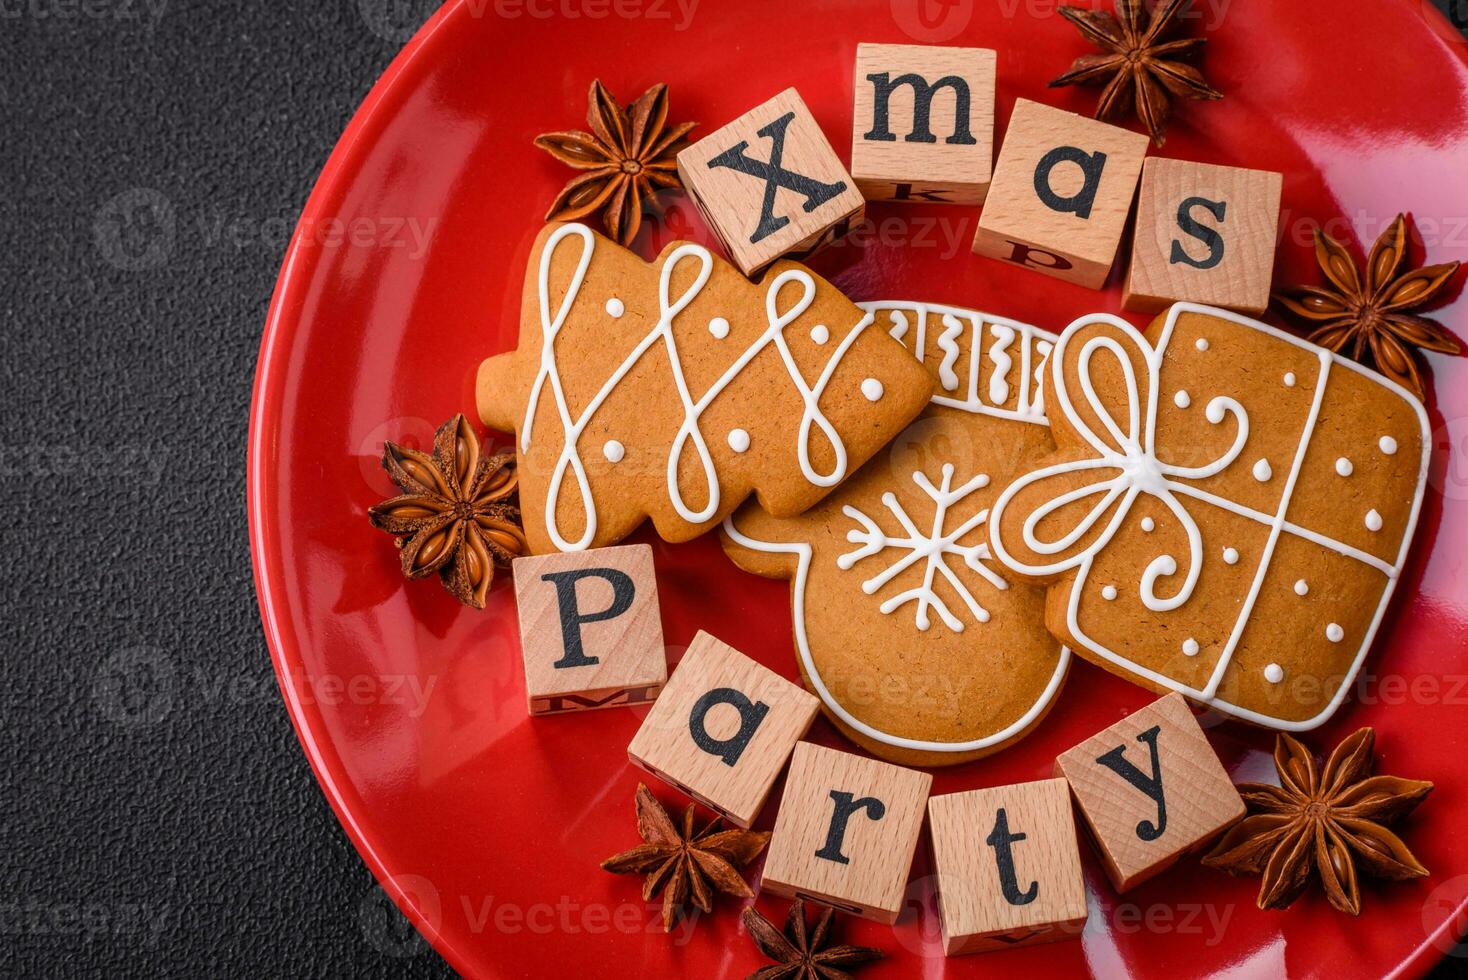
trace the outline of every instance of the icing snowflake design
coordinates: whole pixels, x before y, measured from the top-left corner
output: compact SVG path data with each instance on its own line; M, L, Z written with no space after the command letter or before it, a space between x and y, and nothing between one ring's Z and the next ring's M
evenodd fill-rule
M961 633L965 626L934 588L938 576L944 579L978 623L988 623L990 615L948 563L950 555L998 589L1007 589L1007 582L982 562L993 559L987 542L960 546L959 541L988 522L989 510L985 508L955 528L946 529L949 508L990 483L988 475L981 474L955 488L953 464L943 464L941 486L935 486L922 471L912 473L913 481L935 505L930 530L922 532L894 494L887 491L881 500L905 536L890 536L870 516L847 504L842 512L860 526L847 532L847 541L861 546L837 559L838 568L849 570L860 560L887 551L905 552L881 572L862 583L862 591L871 596L904 571L918 563L924 562L923 584L886 599L879 605L882 614L890 614L910 601L916 604L915 625L923 632L931 627L929 611L934 609L948 628Z

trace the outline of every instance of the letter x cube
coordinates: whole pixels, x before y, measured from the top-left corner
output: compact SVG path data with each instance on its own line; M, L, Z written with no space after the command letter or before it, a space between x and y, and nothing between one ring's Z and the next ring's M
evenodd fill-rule
M680 152L676 164L685 187L733 262L749 277L778 258L802 259L843 234L862 217L865 200L796 90L790 88Z

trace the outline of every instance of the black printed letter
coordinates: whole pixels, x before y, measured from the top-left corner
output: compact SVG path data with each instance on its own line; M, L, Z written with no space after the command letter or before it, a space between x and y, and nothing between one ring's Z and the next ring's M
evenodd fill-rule
M1097 762L1112 770L1127 782L1154 801L1157 808L1157 816L1155 822L1144 820L1136 825L1136 834L1142 841L1155 841L1165 833L1167 817L1164 792L1160 767L1157 742L1160 732L1160 726L1153 727L1137 735L1137 740L1148 745L1150 749L1152 776L1145 775L1124 757L1125 745L1120 745L1097 758Z
M581 629L582 625L616 618L628 610L635 596L635 586L632 578L622 571L611 568L587 568L572 571L549 573L542 576L543 581L551 582L556 586L564 653L562 658L552 665L557 669L594 665L600 662L598 657L587 656L583 651ZM585 614L579 609L576 592L576 584L581 578L598 577L607 581L613 589L612 603L605 610Z
M848 820L858 811L865 810L869 819L874 821L881 820L885 814L885 805L878 799L871 797L853 799L853 794L832 790L829 797L835 802L825 845L815 853L816 857L842 864L848 864L849 860L841 851Z
M905 74L891 80L889 72L868 74L866 79L874 84L874 102L872 129L863 136L866 140L895 142L896 137L890 130L890 98L895 89L903 85L909 85L914 93L913 130L905 138L905 142L934 143L938 140L930 130L931 103L937 90L945 87L952 88L955 99L955 132L944 140L947 144L972 145L977 143L970 130L970 92L967 82L959 76L951 75L943 77L930 85L923 77L914 73Z
M1202 224L1190 213L1197 207L1205 208L1221 223L1225 220L1227 206L1226 202L1214 202L1202 197L1192 197L1183 201L1178 208L1177 221L1179 228L1186 234L1204 243L1209 249L1208 257L1197 261L1187 254L1181 242L1173 240L1171 246L1170 264L1185 264L1201 270L1216 268L1225 256L1225 243L1221 234L1215 229Z
M1042 158L1035 171L1034 180L1035 190L1041 201L1050 209L1062 213L1073 213L1083 219L1089 219L1107 158L1104 152L1089 154L1073 146L1064 146L1053 149ZM1062 163L1074 163L1082 169L1085 179L1083 187L1070 197L1061 197L1052 189L1051 180L1054 169Z
M986 839L986 844L993 848L1004 897L1010 905L1022 906L1034 901L1038 894L1039 882L1033 880L1025 891L1019 891L1012 851L1012 844L1026 839L1027 835L1020 833L1011 834L1008 826L1006 810L999 807L993 829Z
M750 158L745 152L749 145L747 141L742 141L708 161L709 169L728 168L766 181L760 221L749 241L754 244L787 225L790 220L783 216L775 216L773 212L777 189L782 186L805 197L804 210L808 214L845 190L846 182L826 183L783 169L782 164L786 131L795 114L791 110L758 131L758 135L771 139L770 159L767 163Z
M769 706L763 702L751 702L746 695L732 688L716 688L702 695L694 705L690 714L689 729L692 739L701 750L720 758L727 766L734 767L768 712ZM705 723L707 713L718 704L728 704L737 710L741 718L740 728L734 735L722 740L715 739L708 733Z

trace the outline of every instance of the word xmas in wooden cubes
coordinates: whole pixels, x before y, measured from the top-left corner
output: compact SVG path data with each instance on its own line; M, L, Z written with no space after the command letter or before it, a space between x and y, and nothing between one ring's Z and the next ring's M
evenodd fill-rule
M984 203L992 175L997 54L993 50L962 47L863 43L858 46L855 67L851 172L865 199L975 205Z
M667 679L665 651L651 548L645 544L521 558L512 563L530 714L537 715L649 702L655 699Z
M864 198L795 89L788 89L679 153L676 163L684 186L733 261L745 275L751 275L782 256L800 259L845 233L863 215Z
M1151 157L1144 167L1124 305L1127 310L1155 313L1177 301L1192 301L1248 313L1262 313L1268 305L1277 241L1283 177L1279 173Z
M895 923L901 911L908 877L932 781L932 775L802 741L795 749L763 872L762 888L778 895L810 899L881 922Z
M628 748L629 757L634 763L715 810L740 827L750 827L797 742L809 728L819 707L815 696L706 633L698 633Z
M1167 869L1181 856L1205 845L1245 813L1245 805L1182 696L1171 693L1057 757L1056 773L1067 780L1096 843L1108 876L1121 893Z
M995 950L1078 937L1088 915L1069 786L1058 778L933 797L928 806L941 923L946 955Z
M973 251L1097 290L1104 286L1115 259L1130 211L1149 143L1145 135L1020 98L1012 114L973 245Z

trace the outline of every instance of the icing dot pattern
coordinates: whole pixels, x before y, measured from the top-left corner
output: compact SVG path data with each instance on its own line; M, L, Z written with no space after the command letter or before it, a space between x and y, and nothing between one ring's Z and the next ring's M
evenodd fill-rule
M1335 464L1335 471L1342 477L1350 477L1354 471L1354 465L1347 457L1339 457Z
M1284 669L1277 663L1270 663L1264 670L1264 676L1267 681L1272 684L1277 684L1283 681L1284 677Z
M864 397L871 402L875 402L881 399L884 393L884 387L880 381L874 378L867 378L861 384L861 391Z
M1226 564L1233 565L1237 564L1240 559L1240 554L1237 549L1228 546L1223 553L1223 559Z
M711 335L716 339L722 340L728 337L730 332L731 326L728 320L722 317L716 317L709 321L708 329Z
M1174 403L1180 408L1185 409L1189 407L1191 403L1191 398L1187 391L1183 390L1179 390L1174 396Z
M1191 657L1197 656L1200 651L1200 646L1194 638L1189 637L1182 643L1182 650L1185 655Z
M1295 593L1300 596L1306 596L1309 591L1309 587L1308 582L1304 579L1300 579L1295 582L1293 589Z
M1116 599L1118 595L1118 589L1113 585L1108 584L1102 588L1102 597L1108 601L1112 601Z
M1339 624L1332 622L1326 628L1325 632L1328 639L1333 643L1340 643L1344 637L1344 630Z
M727 439L728 444L733 451L737 453L741 453L745 452L750 448L751 438L748 432L741 428L735 428L729 432Z
M625 455L625 448L622 443L616 440L609 440L604 445L602 451L605 458L610 462L615 464L621 461Z
M613 297L606 300L605 309L607 314L613 318L620 318L625 312L625 305L620 299Z
M1378 532L1382 529L1384 522L1381 514L1374 509L1369 510L1365 517L1364 522L1367 529L1373 532Z
M1397 442L1392 436L1382 436L1378 442L1378 447L1382 453L1389 456L1395 455L1399 447Z
M810 335L812 341L818 345L824 345L830 340L830 332L827 326L823 324L818 324L811 328Z

